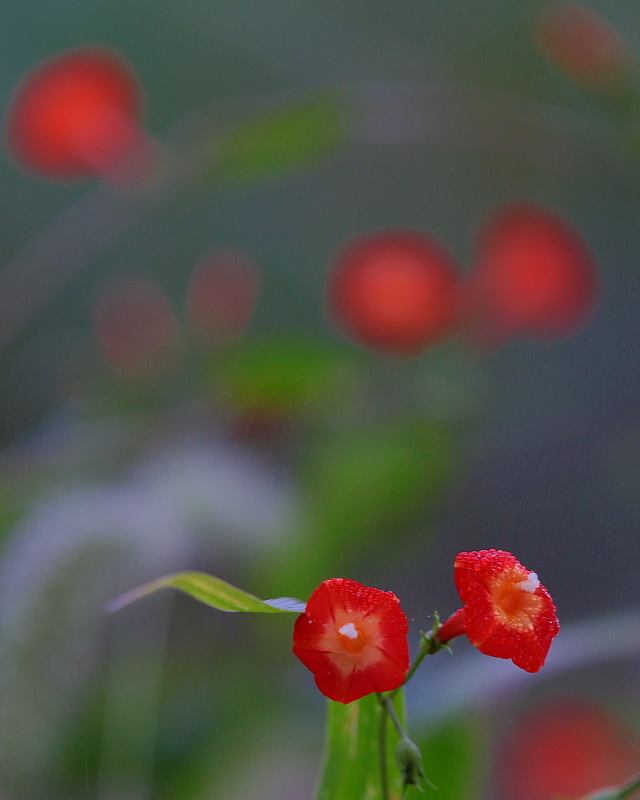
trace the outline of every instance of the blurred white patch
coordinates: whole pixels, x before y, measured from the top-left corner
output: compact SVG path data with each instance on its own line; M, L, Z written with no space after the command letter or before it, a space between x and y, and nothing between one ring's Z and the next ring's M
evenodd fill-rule
M291 486L283 476L277 474L264 463L247 451L215 440L202 443L187 440L174 444L142 461L136 471L137 478L146 488L150 495L167 504L180 516L182 523L196 531L208 530L236 541L257 545L285 537L291 528L293 518L294 494Z
M32 774L48 758L73 705L72 701L100 650L100 632L104 629L103 602L119 593L166 573L195 567L194 558L205 542L227 544L220 551L246 556L268 546L292 527L294 491L284 476L248 452L203 434L202 441L182 435L164 439L160 446L145 427L122 426L68 425L68 438L59 430L34 439L15 453L3 454L0 473L26 493L25 486L40 496L5 541L0 557L0 696L0 769L19 776Z

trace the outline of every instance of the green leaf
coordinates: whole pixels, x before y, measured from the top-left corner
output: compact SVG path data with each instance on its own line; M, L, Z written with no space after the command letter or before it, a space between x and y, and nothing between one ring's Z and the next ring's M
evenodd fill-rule
M486 745L486 737L475 719L465 718L464 719L448 720L419 741L421 748L425 773L435 788L425 787L425 799L431 797L435 800L472 800L482 794L479 790L479 783L481 779L481 766Z
M353 365L340 352L316 342L290 338L249 341L219 356L212 362L209 382L225 401L239 410L264 412L268 414L283 415L299 414L321 409L342 397L353 382Z
M305 608L303 603L292 598L278 598L274 600L263 601L248 593L216 577L200 572L183 572L162 577L156 580L133 589L110 601L105 608L108 613L116 612L133 602L164 588L176 588L202 602L221 611L234 612L242 611L247 612L276 613L299 612Z
M214 163L208 171L208 178L217 182L244 182L266 177L275 172L285 171L312 162L334 149L346 139L345 104L341 98L327 94L323 94L283 108L268 111L232 130L215 145Z
M345 433L324 441L307 467L307 484L316 522L324 536L340 541L362 538L407 518L424 503L439 496L452 468L452 441L443 428L425 423L405 424Z
M315 800L382 800L379 753L378 749L379 735L380 709L376 695L372 694L347 705L330 701L329 706L324 760ZM387 737L387 758L391 798L399 798L402 790L402 779L394 757L399 738L392 723L388 718ZM404 724L406 715L404 692L399 691L394 701L400 721Z

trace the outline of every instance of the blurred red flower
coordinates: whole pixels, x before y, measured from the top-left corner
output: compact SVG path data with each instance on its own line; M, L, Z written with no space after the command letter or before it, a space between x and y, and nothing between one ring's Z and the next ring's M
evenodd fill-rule
M439 242L429 236L409 231L390 231L353 240L339 254L330 275L327 290L328 309L339 329L363 346L401 356L414 356L449 334L458 320L460 300L460 280L456 263Z
M9 151L25 168L52 180L67 181L97 175L125 184L128 179L135 180L153 159L151 140L141 127L142 107L142 92L134 72L118 54L106 47L83 47L56 56L38 65L24 80L17 89L10 104L6 120L6 134Z
M555 800L559 796L572 798L584 796L604 787L617 785L626 780L637 770L640 753L638 745L610 712L598 705L578 700L565 699L538 708L523 715L514 730L510 731L504 747L498 758L498 779L503 787L505 796L513 800Z
M618 32L605 20L594 11L580 3L557 2L543 11L538 28L538 41L541 51L554 61L577 82L590 88L602 90L620 88L632 63L628 47Z
M94 324L98 340L108 365L119 379L130 384L155 380L170 373L176 366L181 345L178 321L170 301L160 286L150 279L144 278L123 277L116 280L99 296L94 311Z
M312 594L305 611L295 622L293 653L313 672L319 690L332 700L347 704L374 692L392 691L402 685L409 669L408 621L395 594L372 587L367 587L353 580L336 578L323 582Z
M438 631L440 641L445 642L465 632L472 643L484 654L512 660L516 665L529 672L537 672L543 666L552 641L559 631L555 605L545 587L541 585L537 575L526 568L509 552L498 550L486 550L460 553L455 560L455 579L457 588L465 606L454 614Z
M219 250L205 257L199 261L190 279L186 301L186 316L192 328L207 344L218 347L228 345L241 338L249 325L257 303L260 286L260 277L256 266L248 254L234 250Z
M481 345L493 346L513 337L522 336L551 341L574 334L592 316L600 298L600 276L595 257L581 235L565 220L550 209L533 203L520 202L506 204L497 209L480 232L476 249L477 268L468 283L468 299L472 330Z

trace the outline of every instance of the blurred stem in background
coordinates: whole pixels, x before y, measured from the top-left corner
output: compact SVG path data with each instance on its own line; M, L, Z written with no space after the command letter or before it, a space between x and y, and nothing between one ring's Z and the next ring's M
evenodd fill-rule
M110 633L106 662L103 727L100 760L97 772L97 797L101 800L149 800L155 796L154 781L157 753L162 691L167 652L167 640L173 597L166 592L142 609L138 608L110 620Z

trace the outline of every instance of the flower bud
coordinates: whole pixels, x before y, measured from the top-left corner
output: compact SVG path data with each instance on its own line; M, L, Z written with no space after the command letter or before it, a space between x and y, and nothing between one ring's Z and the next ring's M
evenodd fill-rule
M397 762L403 781L403 788L410 786L415 786L420 789L422 782L426 780L423 768L421 752L417 745L407 737L402 737L396 751L396 756Z
M632 62L628 47L619 32L595 12L578 2L560 2L547 8L539 21L538 40L541 49L575 81L592 89L603 91L616 89L623 85Z

